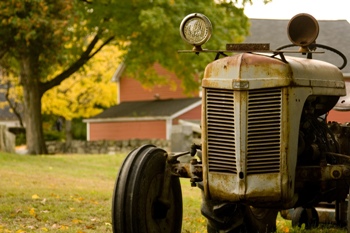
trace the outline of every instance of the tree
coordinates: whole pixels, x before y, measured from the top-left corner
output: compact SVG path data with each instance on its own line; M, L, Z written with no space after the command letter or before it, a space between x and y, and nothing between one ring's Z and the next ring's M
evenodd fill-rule
M1 79L0 81L0 85L2 88L0 90L0 94L3 94L5 98L5 101L0 102L0 108L3 108L8 107L9 109L17 118L21 127L23 128L24 127L23 118L22 120L23 110L23 103L22 105L23 94L22 90L18 84L19 83L16 83L18 80L10 74L6 73L8 72L3 72L1 68L2 67L0 64L0 75Z
M116 104L116 91L117 89L116 84L110 80L120 62L115 55L119 53L115 46L106 46L106 49L103 50L93 58L91 60L91 65L86 67L74 74L69 78L65 80L58 86L51 89L44 94L42 100L42 112L45 114L58 116L64 119L65 123L66 139L66 144L69 145L72 139L71 130L71 120L78 118L87 118L95 115L101 112L105 109Z
M218 49L228 42L240 41L248 32L249 21L243 12L243 8L239 8L232 2L212 0L191 1L181 0L152 0L148 1L140 0L13 0L0 2L0 58L10 65L14 76L19 77L20 84L23 88L27 145L30 154L40 154L47 153L43 137L41 119L41 99L45 92L56 86L80 69L84 65L107 44L112 43L118 45L121 50L125 51L123 59L127 66L127 71L142 82L152 84L158 80L152 67L154 63L158 63L176 73L183 81L184 86L190 89L198 85L194 78L202 70L205 63L211 59L208 55L203 55L194 62L193 54L184 56L177 54L176 50L187 48L178 35L179 25L183 17L189 13L200 12L208 16L212 21L214 28L214 34L207 47ZM60 74L54 75L56 70L63 70ZM242 0L243 5L250 0Z
M86 18L90 13L86 3L82 1L70 1L66 0L48 1L13 0L0 2L0 18L2 26L0 30L1 39L0 44L0 58L6 60L1 63L12 64L12 70L20 78L20 84L23 88L26 134L28 150L30 154L42 154L47 152L43 137L41 118L41 98L46 91L58 85L72 74L78 70L102 48L106 44L112 40L113 36L107 35L102 44L98 45L103 28L89 28L86 24ZM64 71L51 79L50 75L58 67L64 67ZM92 40L86 41L91 37L87 35L93 35Z
M118 23L113 30L118 34L123 32L127 37L121 39L126 40L124 61L127 66L126 73L144 83L151 85L166 77L158 77L153 68L153 63L160 63L163 67L175 72L177 76L183 81L183 84L187 91L191 91L198 88L198 78L208 62L212 61L215 55L211 54L200 54L199 58L194 54L180 54L176 51L186 49L191 50L192 46L188 45L180 38L179 31L179 27L182 20L185 16L191 13L197 12L205 14L211 21L213 25L213 35L205 47L211 49L225 49L225 43L242 42L245 36L249 31L249 20L244 14L244 9L236 6L233 2L208 0L198 1L191 1L160 0L156 1L117 1L117 5L116 9L121 9L119 14L117 13L114 18ZM122 20L130 9L133 9L133 15L137 15L131 20ZM242 0L243 4L249 1Z

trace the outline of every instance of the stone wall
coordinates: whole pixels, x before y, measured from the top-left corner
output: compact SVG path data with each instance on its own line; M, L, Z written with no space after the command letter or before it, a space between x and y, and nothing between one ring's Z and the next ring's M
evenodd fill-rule
M194 131L187 125L179 125L175 127L173 127L171 138L171 140L153 139L142 140L140 139L135 139L116 141L105 140L103 141L83 141L73 140L70 146L63 142L51 141L46 143L49 155L50 154L107 154L128 153L134 149L146 144L152 144L169 152L180 152L189 151L192 144L201 142L194 135Z
M152 144L165 150L168 151L170 150L170 142L166 140L162 140L156 139L152 140L130 139L131 140L113 141L106 140L102 141L85 141L73 140L71 144L67 146L65 142L52 141L46 142L47 148L49 154L107 154L128 153L134 149L140 146L147 144Z
M8 152L10 153L14 153L15 151L15 135L9 132L7 126L5 125L0 125L0 151Z

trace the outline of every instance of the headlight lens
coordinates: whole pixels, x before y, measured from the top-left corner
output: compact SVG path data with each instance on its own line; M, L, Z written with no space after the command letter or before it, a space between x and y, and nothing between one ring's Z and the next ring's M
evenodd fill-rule
M180 27L180 34L183 39L188 43L195 46L200 46L208 41L211 36L212 32L212 25L210 21L205 15L198 13L193 13L191 14L186 16L182 21Z

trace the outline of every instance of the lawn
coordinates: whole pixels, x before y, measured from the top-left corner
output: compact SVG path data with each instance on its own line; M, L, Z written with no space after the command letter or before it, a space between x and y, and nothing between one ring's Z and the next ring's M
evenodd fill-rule
M74 233L101 232L112 232L110 212L113 188L118 169L126 155L65 155L43 156L31 156L0 153L0 232L16 233L33 232L70 232ZM206 219L200 215L200 193L198 188L192 188L188 180L183 178L182 182L184 211L183 218L183 233L206 233ZM290 222L278 218L278 232L300 232L290 227ZM311 232L345 232L347 231L333 228L321 228Z
M118 169L126 155L71 155L37 156L16 155L0 153L0 233L5 232L19 233L24 232L72 232L76 233L91 232L112 232L110 212L114 184ZM191 188L188 180L183 180L184 206L184 223L183 232L205 232L205 220L200 214L200 191L196 188Z

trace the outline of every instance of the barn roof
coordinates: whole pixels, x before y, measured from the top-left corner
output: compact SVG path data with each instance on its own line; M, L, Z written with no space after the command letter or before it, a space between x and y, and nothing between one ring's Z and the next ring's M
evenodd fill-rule
M287 27L290 20L276 19L250 19L251 25L250 34L245 41L247 43L270 43L270 49L276 49L284 45L291 44L287 34ZM316 43L326 45L334 48L342 52L348 58L348 63L342 71L344 73L350 73L350 23L346 20L318 20L319 26L319 34ZM315 51L325 51L325 54L314 54L313 58L331 63L339 67L342 63L342 59L338 55L326 50L320 49L320 48ZM297 49L297 47L288 48L288 50Z
M201 98L191 98L169 99L160 99L144 101L129 101L123 102L118 105L113 106L101 113L91 118L85 120L86 122L93 121L100 119L132 118L158 117L174 117L178 113L183 111L190 110L195 107L199 106L201 102Z

